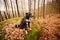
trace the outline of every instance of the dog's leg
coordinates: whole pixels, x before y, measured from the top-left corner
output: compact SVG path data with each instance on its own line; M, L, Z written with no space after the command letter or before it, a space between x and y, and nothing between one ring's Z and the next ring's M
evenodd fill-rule
M28 31L27 27L26 26L25 29L25 33L28 34L27 30Z
M28 22L28 25L30 31L31 29L30 22Z
M28 32L30 27L28 22L26 23L27 27L26 25L26 29Z
M30 29L30 22L28 22L28 26Z
M25 30L25 33L28 34L27 30Z

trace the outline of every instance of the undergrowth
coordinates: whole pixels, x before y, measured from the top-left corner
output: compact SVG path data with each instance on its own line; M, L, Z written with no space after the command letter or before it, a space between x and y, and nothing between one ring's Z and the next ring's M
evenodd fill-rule
M37 40L39 36L40 32L35 28L32 26L32 30L27 33L29 34L25 35L25 40Z
M1 22L0 23L1 27L0 28L0 40L4 40L5 33L4 30L1 29L3 29L3 25L8 22L11 21L15 21L13 20L17 21L22 17L17 17L19 18L13 18L5 20Z
M39 25L40 30L37 29L32 25L31 29L33 30L29 31L27 35L25 35L25 40L38 40L39 36L40 38L40 33L42 26L43 25L39 22L37 22ZM33 24L33 21L30 22Z
M1 30L0 31L0 40L4 40L5 32Z
M17 17L19 18L13 18L5 20L1 22L0 23L1 27L2 26L6 23L10 21L14 21L13 20L17 21L22 17Z
M42 26L41 28L42 24L40 22L36 22L38 23L40 27L39 26L40 30L37 29L32 25L31 30L32 28L32 30L27 33L29 34L25 35L25 40L38 40L39 36L40 38L40 33ZM16 20L17 22L20 18L21 17L17 18L14 18L10 19L0 22L0 25L3 25L9 21ZM0 35L0 40L3 40L5 33L6 32L2 32ZM35 20L31 21L31 22L33 25L33 21Z

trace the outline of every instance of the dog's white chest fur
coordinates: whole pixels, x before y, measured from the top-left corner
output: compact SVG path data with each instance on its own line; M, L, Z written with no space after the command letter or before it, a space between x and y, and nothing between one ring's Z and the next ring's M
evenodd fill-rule
M27 19L26 19L27 22L31 21Z
M29 21L30 23L30 19L26 19L26 22L27 26Z

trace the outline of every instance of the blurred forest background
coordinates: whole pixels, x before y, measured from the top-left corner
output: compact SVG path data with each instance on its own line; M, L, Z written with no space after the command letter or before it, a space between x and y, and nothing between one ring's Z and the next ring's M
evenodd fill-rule
M0 0L0 22L7 19L18 17L25 16L26 11L27 12L31 12L34 16L34 18L38 18L42 16L44 17L46 14L50 14L48 15L58 13L60 12L60 7L59 3L60 5L60 0Z

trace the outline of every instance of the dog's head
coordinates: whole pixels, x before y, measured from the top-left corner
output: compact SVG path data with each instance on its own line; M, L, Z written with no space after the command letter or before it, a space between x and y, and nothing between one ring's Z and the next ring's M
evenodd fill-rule
M28 19L33 17L32 14L33 13L28 12L30 13L26 13L26 18L28 18Z

